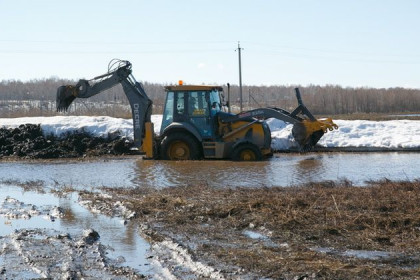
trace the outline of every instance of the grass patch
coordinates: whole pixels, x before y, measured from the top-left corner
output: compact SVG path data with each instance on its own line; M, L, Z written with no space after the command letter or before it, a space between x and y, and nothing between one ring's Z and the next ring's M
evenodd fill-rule
M419 275L420 223L420 182L397 182L383 181L373 183L368 187L356 187L347 182L337 184L329 182L308 184L302 187L246 188L225 189L209 187L205 185L170 188L160 190L120 189L106 189L110 196L97 198L102 202L106 201L110 207L117 201L124 201L125 206L135 211L140 222L148 224L148 234L152 239L159 240L170 238L189 249L194 257L229 274L239 267L243 269L241 273L258 277L285 278L301 277L337 279L396 278L411 278ZM355 250L389 252L389 257L376 259L345 256L346 250ZM243 233L247 231L257 233L264 238L252 238ZM328 254L316 248L329 248ZM85 192L81 196L95 196Z

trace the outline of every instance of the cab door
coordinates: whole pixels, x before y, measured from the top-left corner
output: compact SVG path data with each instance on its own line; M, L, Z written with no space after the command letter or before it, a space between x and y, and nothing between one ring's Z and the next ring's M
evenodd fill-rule
M209 96L209 91L192 91L188 93L187 108L187 113L189 120L189 122L195 126L203 138L204 139L209 139L213 138L213 133L210 113Z

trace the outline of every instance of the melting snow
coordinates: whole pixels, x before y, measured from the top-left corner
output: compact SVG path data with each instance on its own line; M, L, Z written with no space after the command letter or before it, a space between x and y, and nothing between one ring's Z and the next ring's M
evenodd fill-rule
M381 251L373 250L372 251L366 250L348 250L342 251L331 248L328 248L323 247L319 248L313 248L311 249L320 253L327 254L338 255L346 257L352 257L362 259L372 260L387 259L392 257L396 254L394 253L385 251Z
M367 121L365 120L335 120L335 123L339 126L338 130L330 131L322 137L318 144L325 147L345 147L368 148L384 148L388 149L397 148L420 148L420 121L414 120ZM84 131L96 136L106 137L109 134L113 134L118 133L129 138L133 138L132 120L102 116L100 117L78 116L57 116L53 117L36 117L14 118L0 118L0 127L17 127L22 124L32 123L33 124L41 124L44 134L48 135L50 134L61 136L68 132L79 131ZM272 132L272 148L276 150L285 150L296 147L296 143L291 134L292 125L276 119L268 119L268 123ZM162 115L152 115L152 121L155 125L155 133L159 132L162 120Z

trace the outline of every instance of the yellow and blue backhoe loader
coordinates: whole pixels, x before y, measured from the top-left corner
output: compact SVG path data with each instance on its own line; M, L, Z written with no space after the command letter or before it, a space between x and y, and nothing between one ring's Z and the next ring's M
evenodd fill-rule
M152 108L152 102L147 95L141 83L137 82L132 75L132 66L130 62L118 60L110 62L109 68L107 73L89 80L82 79L75 85L68 85L60 86L57 91L57 111L66 111L75 98L88 98L106 90L120 83L131 105L134 133L134 145L143 152L145 158L173 160L228 159L243 161L252 161L261 160L272 155L271 142L271 132L265 120L269 118L275 118L293 124L292 134L302 151L309 151L328 130L336 129L337 125L329 118L325 119L316 119L305 106L302 101L299 89L295 89L298 105L296 109L291 112L278 108L261 108L235 114L224 112L222 104L222 87L218 86L192 85L165 86L166 98L160 134L155 136L153 124L151 120Z

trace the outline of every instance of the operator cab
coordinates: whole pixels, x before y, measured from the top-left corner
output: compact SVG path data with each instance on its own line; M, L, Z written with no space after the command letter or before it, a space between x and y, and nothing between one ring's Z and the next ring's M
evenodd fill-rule
M169 86L165 87L166 97L160 135L164 134L165 129L173 123L186 123L191 124L196 131L200 134L203 139L213 139L215 135L214 122L213 118L217 113L221 111L221 94L223 90L221 87L213 86L177 85L179 86Z

